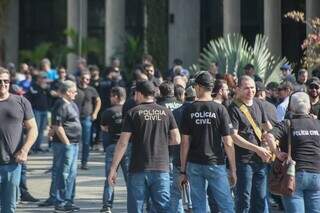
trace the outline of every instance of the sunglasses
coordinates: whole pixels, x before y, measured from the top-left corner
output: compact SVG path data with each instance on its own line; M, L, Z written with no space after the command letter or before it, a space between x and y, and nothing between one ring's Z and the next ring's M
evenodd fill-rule
M10 82L10 80L8 79L0 79L0 83L3 84L9 84Z

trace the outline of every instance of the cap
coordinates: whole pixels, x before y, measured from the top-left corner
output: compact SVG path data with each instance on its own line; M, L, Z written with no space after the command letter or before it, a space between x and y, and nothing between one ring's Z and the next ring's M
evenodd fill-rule
M264 85L261 81L256 81L256 91L265 91L266 89Z
M186 88L185 93L185 97L187 98L191 98L196 97L196 93L194 88L192 86L188 86L190 87Z
M210 88L214 86L214 81L212 76L209 72L205 71L201 71L200 73L196 74L194 83L202 86L205 87Z
M320 82L319 78L315 77L314 77L310 79L307 83L308 86L315 85L319 86L320 88Z
M291 65L286 63L287 64L283 64L280 68L280 70L291 70Z
M155 92L155 88L154 84L150 81L140 81L136 83L136 86L135 91L139 92L145 96L153 96Z

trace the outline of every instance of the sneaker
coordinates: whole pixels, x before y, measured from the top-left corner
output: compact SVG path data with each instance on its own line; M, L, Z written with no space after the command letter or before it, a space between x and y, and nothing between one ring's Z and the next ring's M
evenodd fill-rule
M69 211L76 212L80 211L80 208L74 204L70 202L67 202L64 207L65 207L66 211Z
M99 211L102 213L112 213L111 208L111 207L104 205L103 205L102 209Z
M83 163L80 168L82 170L89 170L89 169L86 163Z
M54 200L49 198L43 202L39 203L38 206L41 207L48 207L56 205L55 204L55 202L53 201Z
M33 197L29 192L24 192L26 193L21 194L21 201L24 202L39 202L40 200Z

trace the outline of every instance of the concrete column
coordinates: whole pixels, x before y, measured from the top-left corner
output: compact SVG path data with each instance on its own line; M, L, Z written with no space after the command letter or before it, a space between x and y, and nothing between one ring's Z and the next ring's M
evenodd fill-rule
M320 1L318 0L306 0L306 20L311 19L315 17L320 17ZM310 30L307 26L306 30L307 34L310 33Z
M3 31L5 31L1 33L3 36L4 52L3 50L4 56L4 65L10 62L12 62L16 64L16 68L18 68L18 64L17 66L18 61L19 39L19 0L10 0L9 3L8 8L6 12L6 21L4 21L4 26Z
M197 63L197 59L199 58L200 48L200 0L188 0L188 4L183 0L169 0L169 13L172 20L170 20L168 34L169 32L169 57L168 62L170 66L174 59L178 58L182 59L186 68L192 64Z
M268 45L271 52L277 56L281 56L282 39L281 34L281 1L277 0L264 0L264 33L268 38Z
M241 31L241 1L239 0L223 0L223 31L224 35L231 33L240 33Z
M116 54L114 53L117 53L123 50L124 45L125 33L125 0L106 0L105 3L106 16L105 25L105 63L108 64L110 63L110 58Z
M80 42L80 37L82 38L87 37L87 0L67 0L67 28L70 29L74 29L77 33L79 35L78 42ZM75 69L77 59L79 55L83 55L82 54L79 47L76 54L68 54L67 61L67 68L69 72L73 72ZM72 45L72 41L68 37L68 45Z

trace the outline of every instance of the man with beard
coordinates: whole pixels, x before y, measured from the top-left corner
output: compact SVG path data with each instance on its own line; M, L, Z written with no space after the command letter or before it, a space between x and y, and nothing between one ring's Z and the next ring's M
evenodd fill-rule
M226 81L224 80L219 79L215 81L214 86L212 92L213 100L218 103L221 104L225 105L227 107L230 103L228 102L229 96L229 88Z
M319 119L320 101L319 97L320 91L320 81L317 77L313 77L308 83L308 94L310 98L311 107L310 112L311 115L316 118L318 116Z
M289 101L289 97L293 91L294 89L293 85L292 83L288 81L285 81L281 83L278 88L278 92L280 104L278 105L276 110L277 122L281 122L285 117Z

